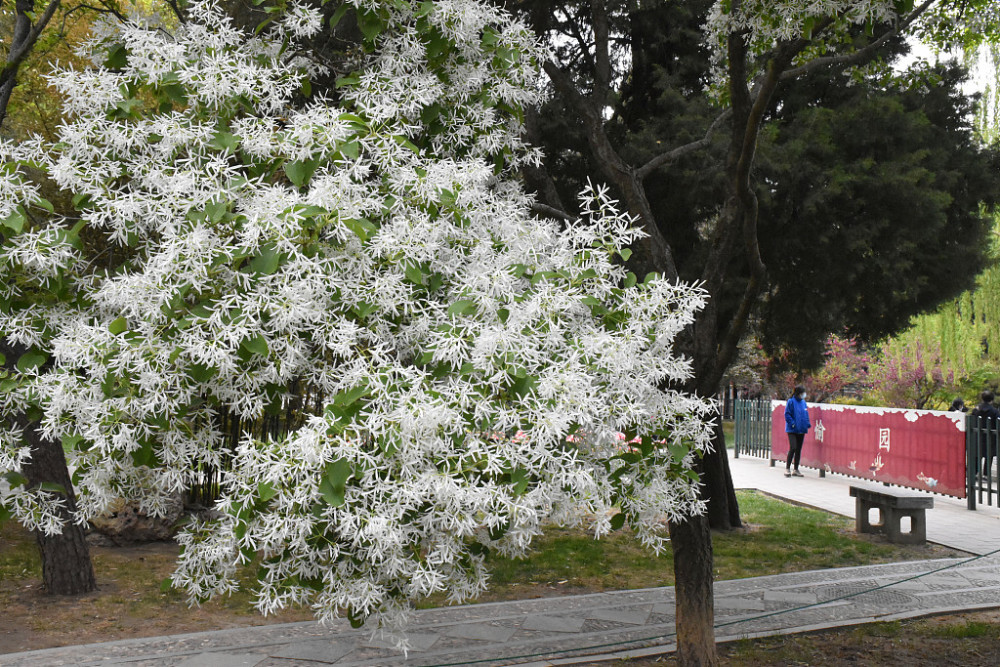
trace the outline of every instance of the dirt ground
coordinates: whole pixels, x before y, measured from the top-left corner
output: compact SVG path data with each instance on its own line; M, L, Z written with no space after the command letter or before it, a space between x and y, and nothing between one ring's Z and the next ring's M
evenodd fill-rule
M161 592L160 583L171 574L178 551L177 544L166 542L130 547L90 547L98 576L99 590L79 597L60 598L46 595L38 576L10 576L0 579L0 607L2 614L0 625L0 654L61 646L267 624L309 620L313 617L306 611L293 611L265 618L247 611L245 601L229 600L214 601L196 608L189 607L184 596L175 591Z

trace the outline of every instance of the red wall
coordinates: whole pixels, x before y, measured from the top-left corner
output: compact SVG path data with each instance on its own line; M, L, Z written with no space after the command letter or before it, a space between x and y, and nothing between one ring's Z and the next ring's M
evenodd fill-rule
M806 435L801 456L801 465L808 467L960 497L966 497L965 458L965 423L963 414L937 411L824 404L808 404L809 415L813 426ZM788 441L784 424L784 401L772 401L772 432L771 457L783 462L787 459Z

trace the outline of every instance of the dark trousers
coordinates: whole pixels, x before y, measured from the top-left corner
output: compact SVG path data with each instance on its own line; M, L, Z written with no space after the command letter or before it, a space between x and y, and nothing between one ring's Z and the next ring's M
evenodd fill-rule
M786 465L786 469L790 469L793 463L796 471L799 467L800 457L805 435L804 433L792 433L787 433L789 441L789 450Z

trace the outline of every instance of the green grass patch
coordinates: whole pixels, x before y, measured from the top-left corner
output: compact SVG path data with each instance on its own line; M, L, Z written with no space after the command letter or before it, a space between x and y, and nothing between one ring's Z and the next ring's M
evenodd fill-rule
M735 422L732 420L726 420L722 422L723 431L725 438L727 449L735 449Z
M23 530L12 521L0 523L0 581L12 581L41 577L41 563L35 541L22 538Z
M889 622L881 622L868 624L856 627L854 630L854 636L860 640L865 637L888 638L893 638L901 636L904 628L903 623L899 621L893 621Z
M743 520L749 526L745 532L715 533L713 538L716 578L724 580L790 572L862 565L893 560L909 560L913 556L900 556L901 550L894 545L861 539L854 532L854 522L848 518L784 502L756 492L740 491L737 495Z
M969 621L961 623L952 624L935 627L930 631L930 635L935 637L961 639L968 638L989 637L1000 638L1000 625L984 622Z

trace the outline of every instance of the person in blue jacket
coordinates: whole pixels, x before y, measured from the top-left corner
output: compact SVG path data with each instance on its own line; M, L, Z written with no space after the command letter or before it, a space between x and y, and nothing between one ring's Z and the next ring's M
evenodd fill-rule
M801 451L805 435L811 426L806 400L805 389L801 386L795 386L792 397L787 400L785 408L785 428L789 441L789 450L786 463L785 477L795 476L804 477L799 471ZM794 470L791 469L794 462Z

